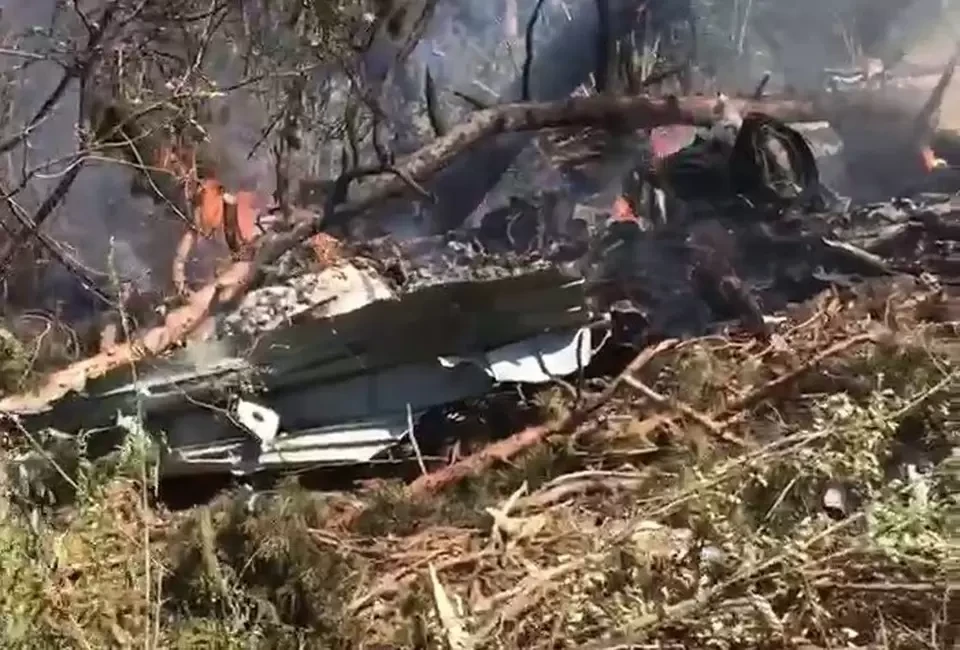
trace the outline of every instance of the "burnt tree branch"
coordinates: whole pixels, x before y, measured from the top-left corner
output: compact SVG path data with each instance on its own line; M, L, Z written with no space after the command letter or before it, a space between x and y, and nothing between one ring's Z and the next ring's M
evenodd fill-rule
M454 95L468 104L474 110L484 110L490 108L489 104L461 91L452 91Z
M594 83L597 93L604 93L608 91L608 81L610 66L611 40L610 9L609 0L595 0L598 16L598 32L596 38L596 63Z
M32 219L28 214L0 184L0 190L4 195L4 200L11 213L20 225L20 230L14 235L9 229L4 228L11 236L3 255L2 267L0 267L0 282L6 277L11 261L31 235L44 247L54 260L70 273L80 280L82 286L107 305L113 305L111 298L104 293L84 269L64 255L57 243L39 230L39 226L58 204L71 186L81 168L80 164L76 163L71 167L55 189L47 198Z
M544 0L538 0L526 25L525 34L525 56L522 68L522 100L526 101L530 101L531 97L531 89L530 84L533 60L534 56L534 47L533 40L536 24L541 13Z
M5 277L12 259L30 237L39 235L39 229L65 197L82 169L82 156L78 156L70 165L53 190L45 199L32 217L22 214L18 208L12 204L12 197L6 194L3 198L21 225L21 229L15 234L10 237L3 247L0 257L0 281Z
M425 72L424 91L427 115L432 129L436 137L442 137L448 130L440 113L439 101L435 83L428 67Z
M943 70L936 86L925 103L915 120L913 136L916 141L925 142L929 140L933 132L948 88L952 83L956 67L960 62L960 43L956 43L953 54Z
M95 24L76 7L76 13L84 25L88 35L85 45L71 63L66 66L59 81L34 114L18 133L0 142L0 154L7 153L28 141L31 136L46 120L58 105L71 85L78 83L81 96L86 93L86 83L103 52L109 31L114 28L120 29L135 19L146 7L148 0L141 0L130 16L120 19L120 3L116 1L110 3L103 10ZM36 237L67 270L80 277L88 288L93 286L89 279L62 256L56 246L38 231L70 191L86 160L86 156L81 152L72 158L60 180L32 217L22 213L13 200L16 191L3 193L2 197L21 226L17 232L10 235L0 254L0 281L7 275L9 265L16 253L30 237ZM80 101L79 121L82 125L84 117L84 102ZM91 289L102 300L108 300L101 292ZM29 177L25 177L21 183L21 188L27 184Z
M416 182L424 182L449 164L454 158L488 138L505 133L561 128L590 127L626 131L675 124L711 126L716 118L714 111L715 99L706 97L655 99L633 96L595 96L550 102L508 104L475 112L445 135L398 162L397 167L403 169ZM361 189L361 194L340 211L322 217L316 226L325 230L341 226L353 216L367 211L384 200L402 196L409 186L394 175L384 174L370 179ZM782 121L815 121L824 119L824 110L808 100L730 100L741 113L761 112ZM303 236L314 234L304 231Z

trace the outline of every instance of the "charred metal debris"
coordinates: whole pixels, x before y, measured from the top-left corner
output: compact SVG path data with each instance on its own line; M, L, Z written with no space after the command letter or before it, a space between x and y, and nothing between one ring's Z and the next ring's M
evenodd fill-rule
M828 287L849 287L867 278L908 274L950 290L960 276L960 201L954 195L930 193L851 209L821 182L819 166L837 151L810 141L799 129L758 114L732 118L690 138L665 130L652 134L638 164L609 188L576 202L560 192L546 192L488 212L475 224L439 236L405 239L383 237L347 246L341 262L326 270L276 278L246 295L232 311L217 316L208 336L190 341L172 354L109 372L55 402L16 414L31 431L46 427L65 433L121 430L134 414L164 442L166 474L251 473L372 462L411 449L419 455L436 446L434 422L451 417L457 405L557 382L578 390L598 356L611 349L637 347L663 337L692 336L728 328L761 338L770 335L773 314Z

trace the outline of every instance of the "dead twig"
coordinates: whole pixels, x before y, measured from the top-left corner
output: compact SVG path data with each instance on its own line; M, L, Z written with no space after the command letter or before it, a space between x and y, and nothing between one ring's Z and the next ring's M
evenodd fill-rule
M746 444L743 440L724 430L724 426L713 419L681 401L662 395L634 377L629 376L624 378L625 383L636 389L660 407L677 411L702 426L715 436L729 442L741 445Z
M934 583L904 583L886 582L864 583L842 583L825 579L816 581L812 584L817 588L830 589L840 589L867 592L897 592L912 593L947 592L960 590L960 582L951 582L938 584Z
M550 481L533 494L520 498L516 504L516 510L534 510L548 507L574 496L600 491L613 493L623 490L639 490L646 482L647 476L639 472L582 471L565 475Z
M745 413L764 400L780 391L820 365L825 361L861 344L872 342L876 341L876 335L867 333L854 336L835 344L819 353L794 370L784 374L761 386L757 387L731 403L715 418L719 422L729 424L744 416Z
M489 104L470 95L461 91L453 90L453 94L471 106L475 110L484 110L490 108Z
M572 432L609 401L628 376L636 372L661 353L675 347L680 342L675 339L669 339L643 350L609 386L589 404L583 408L572 411L567 417L554 427L544 426L530 427L505 439L489 445L478 452L438 471L420 477L407 488L410 496L421 496L433 493L445 487L456 483L466 478L480 473L497 461L504 461L539 444L548 436Z
M612 398L627 376L638 371L658 355L677 346L680 342L676 339L669 339L641 351L622 373L609 384L604 391L583 408L574 410L560 422L553 426L542 425L529 427L502 440L492 443L475 453L434 472L420 476L405 488L408 498L422 498L484 471L498 461L503 462L542 443L548 436L572 433ZM363 511L363 506L356 506L337 517L328 524L335 527L349 527Z
M762 98L764 95L768 84L771 79L771 73L766 71L756 86L753 94L753 98L758 100Z
M76 175L69 172L45 200L33 217L28 216L22 206L0 185L6 203L14 217L21 224L21 229L11 236L6 249L2 256L3 261L0 267L0 282L9 270L9 264L14 255L21 250L23 245L32 235L61 266L78 279L83 287L108 306L114 306L114 302L97 284L81 266L67 256L55 241L39 230L40 225L53 211L71 186ZM70 170L79 172L81 165L75 164Z
M957 43L953 54L945 66L936 86L914 120L913 135L914 141L923 145L927 144L936 128L936 122L941 110L947 89L951 84L958 64L960 64L960 43Z
M525 57L522 68L522 101L531 101L531 96L530 79L534 53L533 38L536 24L541 12L545 0L538 0L526 25L525 34Z
M94 64L102 54L105 48L101 47L108 31L114 27L116 17L119 12L120 2L111 2L102 12L97 22L97 27L90 32L85 46L81 50L84 54L67 66L57 84L20 132L0 142L0 154L9 152L27 140L46 119L55 108L75 80L87 78ZM127 21L134 19L144 8L146 3L142 2Z
M355 598L349 604L346 609L349 614L353 615L371 605L375 600L396 594L418 578L421 569L432 564L436 570L440 571L468 565L496 555L495 550L487 550L471 554L448 558L435 562L437 558L448 551L439 550L419 560L411 563L394 572L382 578L374 588Z
M31 217L26 216L19 207L13 204L13 197L4 192L4 199L21 225L21 229L8 240L0 257L0 282L5 277L9 269L10 262L16 253L21 250L25 242L32 236L36 237L41 226L62 201L69 191L83 167L83 157L79 155L70 164L55 187L40 205L35 214ZM56 257L56 252L45 239L40 240ZM68 265L67 270L74 271Z
M440 113L438 96L434 80L432 74L428 68L425 73L424 91L427 115L432 129L436 137L442 137L448 130L444 122Z
M435 606L438 617L445 632L448 647L452 650L468 650L471 646L470 639L461 619L458 615L443 586L439 579L436 567L430 564L428 568L434 599Z
M492 600L497 601L507 601L490 618L487 624L473 636L473 640L475 645L489 637L505 621L517 620L526 612L537 604L550 590L559 588L563 578L575 572L586 565L599 559L602 555L598 553L571 560L557 566L527 576L514 588L505 594L501 594Z
M669 606L660 611L642 617L632 624L629 629L616 643L622 645L640 644L644 641L647 633L673 621L693 616L735 585L748 583L757 580L766 572L783 563L794 553L808 549L835 534L842 529L850 527L862 519L863 514L859 513L849 518L835 524L803 541L794 548L790 547L762 562L746 566L721 583L703 590L696 596ZM582 645L578 650L598 650L617 647L609 642Z

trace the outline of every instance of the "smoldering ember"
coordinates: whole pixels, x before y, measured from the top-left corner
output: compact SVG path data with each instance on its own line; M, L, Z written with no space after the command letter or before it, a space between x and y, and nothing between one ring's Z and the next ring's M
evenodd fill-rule
M857 383L821 366L852 345L901 346L901 320L955 330L960 311L960 135L949 100L960 48L951 41L917 64L908 57L926 37L906 37L948 10L849 2L859 55L828 48L801 64L804 39L782 26L801 17L772 2L732 3L735 29L715 43L718 3L621 0L558 2L510 0L468 10L452 2L374 3L365 11L300 9L280 20L257 2L242 12L225 3L198 20L200 4L103 0L44 31L26 5L5 12L14 63L5 66L13 98L27 97L4 125L0 148L10 159L3 177L4 385L0 407L12 467L26 477L72 448L89 464L115 458L137 439L150 443L168 502L207 503L201 479L218 479L217 491L268 494L283 476L312 476L324 494L346 476L400 477L406 499L438 494L446 486L513 464L541 446L617 428L618 417L646 430L644 451L569 466L606 476L640 473L687 436L684 422L732 450L767 449L822 426L821 403L792 384L822 372L824 394L858 395ZM776 374L765 386L720 386L715 409L662 390L681 368L654 358L709 340L756 356L742 363ZM461 629L430 564L439 634L452 649L493 643L493 626ZM848 522L860 496L829 469L816 480L818 511ZM915 446L895 465L917 492L917 468L959 454L954 444ZM744 414L775 394L796 390L803 405L754 425ZM456 64L459 35L477 16L497 14L473 43L484 63ZM935 395L956 393L952 356L935 383L903 401L901 418ZM268 24L313 58L302 60L250 35ZM496 537L523 535L506 523L525 482L501 510L489 507ZM67 71L47 97L31 61ZM370 507L363 502L331 518L330 529L347 530ZM804 13L804 27L834 48L835 33ZM182 21L184 36L170 36L151 21ZM58 29L77 51L64 54L54 42ZM212 63L237 57L244 37L247 63ZM813 321L830 335L799 334ZM809 627L783 646L804 646ZM872 374L882 388L893 368ZM344 611L365 611L376 595ZM73 106L75 122L54 105Z

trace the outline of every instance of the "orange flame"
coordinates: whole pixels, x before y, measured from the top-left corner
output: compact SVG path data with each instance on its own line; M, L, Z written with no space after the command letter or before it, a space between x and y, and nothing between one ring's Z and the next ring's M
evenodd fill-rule
M239 191L234 195L236 203L237 215L237 224L239 239L245 244L250 244L254 242L258 236L258 227L257 216L263 203L258 195L253 192L247 191Z
M616 221L640 221L628 200L624 196L620 195L614 201L611 212L612 214L612 219Z
M180 183L186 196L194 204L195 226L204 237L212 237L219 233L226 235L225 209L228 201L236 206L236 233L231 233L243 247L253 244L262 233L258 223L258 216L266 201L255 192L243 190L228 194L223 184L216 177L200 179L197 167L195 150L191 147L165 146L159 152L155 166L175 176ZM327 265L336 260L340 253L339 241L327 235L319 234L310 239L309 243L318 261Z
M221 183L214 179L206 179L200 182L196 196L195 213L196 225L198 229L204 236L209 237L215 233L222 230L224 226L224 189Z
M928 146L924 146L921 150L921 157L925 171L931 172L937 169L941 169L948 166L945 160L936 156L936 155L932 148Z

